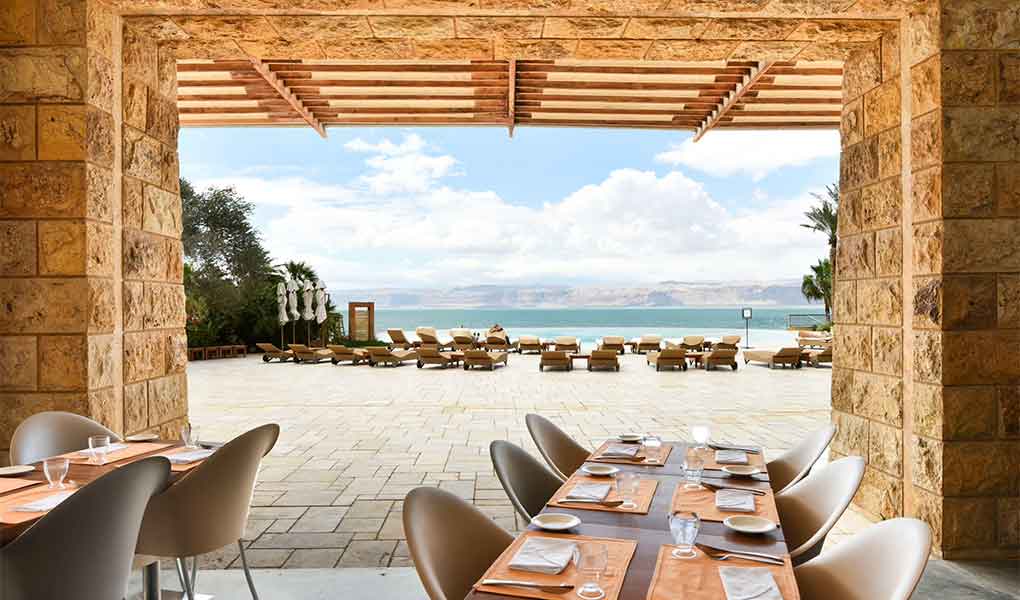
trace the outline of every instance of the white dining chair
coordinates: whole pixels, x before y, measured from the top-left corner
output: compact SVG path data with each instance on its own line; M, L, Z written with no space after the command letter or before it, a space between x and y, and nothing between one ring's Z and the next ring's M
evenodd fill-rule
M931 548L931 530L925 522L911 518L897 518L875 524L821 555L795 568L794 573L802 600L908 600L912 595L925 569Z
M563 483L553 472L522 448L508 441L497 440L490 443L490 455L495 472L510 500L520 516L526 521L538 514Z
M45 458L87 448L89 437L97 435L108 435L111 442L117 442L121 440L117 434L99 423L86 417L68 412L48 411L34 414L20 423L13 434L10 444L10 459L12 464L27 464L39 461Z
M858 490L865 470L865 460L860 457L845 457L816 470L810 475L775 496L775 500L787 545L794 565L800 564L818 555L828 534L850 504Z
M549 420L537 414L527 414L525 420L528 430L539 451L549 466L560 479L565 481L569 475L577 471L588 458L591 452L579 444L571 437Z
M813 466L829 446L836 432L835 425L830 425L812 433L806 438L789 450L766 464L771 486L774 492L778 493L806 477Z

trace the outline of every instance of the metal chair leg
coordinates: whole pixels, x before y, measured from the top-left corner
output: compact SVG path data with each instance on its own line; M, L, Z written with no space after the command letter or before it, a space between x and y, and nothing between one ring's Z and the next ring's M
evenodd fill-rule
M238 539L238 545L243 568L247 583L249 587L253 600L259 600L259 597L255 588L254 582L247 562L244 546L242 541Z
M195 600L194 595L194 591L190 584L190 580L185 563L183 558L178 557L175 561L180 582L185 595L190 600Z
M191 576L190 586L193 591L197 590L196 583L197 579L198 565L198 555L192 557Z

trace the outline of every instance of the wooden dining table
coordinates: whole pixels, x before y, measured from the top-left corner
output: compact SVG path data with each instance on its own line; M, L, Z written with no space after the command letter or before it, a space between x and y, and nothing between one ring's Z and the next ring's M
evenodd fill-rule
M624 575L617 600L647 600L656 570L660 549L673 543L667 518L672 511L673 497L678 485L686 484L683 466L689 448L682 442L663 442L663 447L672 446L667 458L661 466L612 463L622 471L634 472L658 482L647 514L547 506L540 512L576 515L582 523L565 533L582 536L634 541L638 545ZM702 519L696 543L724 550L763 553L784 557L785 564L781 569L792 577L792 566L781 526L768 534L750 535L734 532L721 522ZM764 491L772 497L767 475L760 475L753 479L731 477L719 469L704 470L703 482L740 486ZM473 589L465 600L496 600L520 597L518 589L513 595L485 592ZM717 563L721 566L764 567L763 563L741 560L730 560ZM542 535L557 536L555 532L543 531L530 524L527 531L542 531ZM565 600L579 600L572 591L561 596ZM799 600L799 596L786 594L783 600ZM586 461L586 465L607 463ZM523 573L519 579L527 579L528 573ZM569 478L564 487L573 486ZM724 593L717 600L726 600Z
M162 445L160 447L119 461L115 460L100 465L85 461L72 461L65 481L77 487L83 487L107 473L117 468L138 460L182 448L183 444L179 441L163 440L154 440L150 443ZM41 461L31 464L35 469L31 472L4 479L25 479L39 482L35 485L0 493L0 502L12 495L35 490L42 491L47 484ZM145 600L158 600L161 595L159 576L160 570L159 561L143 566L144 596ZM0 519L0 548L16 538L42 517L41 515L19 523L10 523ZM170 476L170 484L187 475L188 470L172 470Z

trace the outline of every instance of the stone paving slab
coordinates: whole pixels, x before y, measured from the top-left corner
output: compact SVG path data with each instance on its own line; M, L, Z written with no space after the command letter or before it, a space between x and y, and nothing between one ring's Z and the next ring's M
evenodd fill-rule
M517 532L522 527L491 468L487 445L494 439L510 440L537 454L523 421L529 411L546 415L590 448L623 431L653 432L667 439L685 439L692 425L709 424L716 439L762 444L773 457L830 420L830 368L774 369L740 363L739 370L656 372L646 365L644 356L626 354L619 372L538 372L538 357L510 355L508 367L491 372L415 368L413 363L399 367L267 364L258 357L189 363L188 367L190 413L205 440L225 440L268 421L281 424L280 443L264 461L245 538L257 566L268 568L405 566L409 564L401 521L402 500L408 491L420 485L438 486L469 500L505 528ZM237 549L226 548L202 559L202 568L239 568ZM835 543L867 521L849 514L831 535Z

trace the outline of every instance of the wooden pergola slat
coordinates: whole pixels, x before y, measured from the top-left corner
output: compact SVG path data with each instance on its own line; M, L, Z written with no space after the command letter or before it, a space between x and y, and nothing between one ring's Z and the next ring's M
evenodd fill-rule
M727 98L723 102L697 129L693 141L697 142L734 106L741 100L746 93L752 89L759 79L765 76L773 65L767 62L756 69L752 69L751 73L742 85L738 86L736 90Z
M259 59L254 57L250 57L251 63L255 71L289 103L297 114L315 130L322 138L326 138L327 136L324 126L308 110L301 102L301 101L269 68L264 62Z

